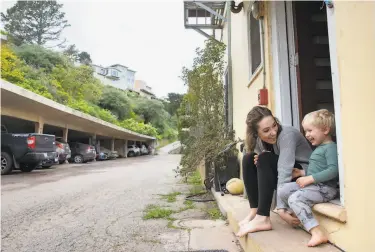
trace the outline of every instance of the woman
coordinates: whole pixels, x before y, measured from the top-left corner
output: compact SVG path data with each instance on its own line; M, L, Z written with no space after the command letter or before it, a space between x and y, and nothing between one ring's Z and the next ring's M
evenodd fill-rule
M247 126L246 139L246 145L247 153L243 158L243 174L244 182L250 205L250 213L244 220L240 222L240 229L236 236L242 236L251 232L271 230L270 209L274 192L278 185L285 183L304 175L304 171L308 165L308 160L312 152L311 148L304 136L296 129L290 126L281 126L270 110L264 107L256 106L248 113L246 121ZM295 225L299 223L297 218L284 210L279 213L282 218L290 224ZM278 199L277 204L282 203Z

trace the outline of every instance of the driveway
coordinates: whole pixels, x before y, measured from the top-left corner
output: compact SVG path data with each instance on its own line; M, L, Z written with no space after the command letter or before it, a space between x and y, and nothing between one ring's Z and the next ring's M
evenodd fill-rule
M176 251L175 243L189 243L188 231L172 230L167 227L167 220L152 219L146 221L142 219L143 212L148 204L160 204L159 194L166 194L180 189L173 171L180 159L180 155L156 155L76 165L66 165L58 166L54 169L36 170L30 173L16 173L6 176L1 176L2 198L1 206L2 216L2 251L28 252L77 251L81 252L88 251L126 251L130 252L157 251ZM228 243L234 242L230 236ZM190 245L180 247L188 249ZM187 238L181 240L182 235Z

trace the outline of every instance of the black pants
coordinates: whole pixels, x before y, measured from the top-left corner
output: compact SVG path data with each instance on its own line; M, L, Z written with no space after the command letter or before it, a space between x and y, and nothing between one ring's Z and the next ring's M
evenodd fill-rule
M251 208L258 208L257 213L259 215L266 216L270 216L270 209L272 201L274 191L277 186L277 182L278 174L277 170L278 156L270 152L265 152L258 156L257 166L254 163L254 156L258 154L252 153L244 155L243 160L243 175L246 192L248 196L249 201ZM295 163L294 167L302 169L301 165Z

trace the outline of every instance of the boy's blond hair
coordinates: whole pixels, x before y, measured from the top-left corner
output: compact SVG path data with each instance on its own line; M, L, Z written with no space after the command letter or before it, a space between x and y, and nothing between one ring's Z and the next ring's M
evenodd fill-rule
M334 136L335 132L335 119L334 114L329 111L326 109L319 109L321 110L314 111L307 114L305 116L302 122L302 124L307 123L320 128L328 128L329 130L329 134Z

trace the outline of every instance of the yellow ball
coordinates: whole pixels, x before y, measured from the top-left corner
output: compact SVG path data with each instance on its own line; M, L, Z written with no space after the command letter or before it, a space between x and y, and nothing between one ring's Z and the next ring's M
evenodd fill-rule
M226 187L229 192L234 195L242 194L244 190L244 184L242 180L238 178L232 178L226 183Z

